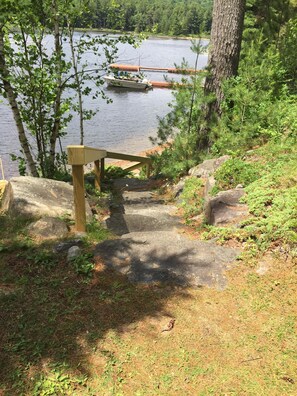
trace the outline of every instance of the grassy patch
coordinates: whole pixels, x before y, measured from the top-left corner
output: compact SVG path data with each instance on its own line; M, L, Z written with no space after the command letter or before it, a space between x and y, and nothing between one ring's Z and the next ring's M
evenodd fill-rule
M142 286L131 284L122 276L106 269L98 259L93 259L85 252L75 264L66 262L65 256L53 254L46 246L31 245L30 250L14 244L14 248L1 251L0 262L0 310L1 314L0 333L1 343L0 366L0 388L4 395L22 394L27 395L199 395L239 394L264 395L292 395L296 393L296 381L297 357L295 349L296 341L296 289L297 279L296 262L289 258L285 261L283 256L265 256L268 271L265 276L259 276L255 271L259 263L242 260L229 274L229 288L221 292L210 289L193 290L169 286ZM173 316L177 321L172 332L160 332Z
M296 173L297 166L296 143L292 142L286 144L272 143L258 150L253 151L249 156L248 161L254 161L253 169L262 169L255 180L250 179L250 172L248 172L250 182L246 188L246 195L243 201L247 203L252 216L242 223L240 228L235 230L210 227L205 236L211 238L217 236L224 240L235 238L241 242L248 242L256 247L258 251L262 251L280 246L285 249L289 249L292 255L296 255L295 249L297 238L297 191L296 184L297 180ZM230 182L229 177L233 172L225 172L224 168L220 175L226 175L226 180L222 184Z
M203 183L200 178L194 177L190 177L185 180L185 184L182 192L180 196L180 202L179 206L183 209L183 215L186 220L190 220L190 218L198 215L202 213L203 207Z
M220 168L216 171L214 176L216 180L216 185L214 188L213 195L219 191L231 189L235 187L240 184L244 186L247 186L259 178L261 170L261 165L257 163L250 163L243 160L239 158L233 158L228 160L220 166Z

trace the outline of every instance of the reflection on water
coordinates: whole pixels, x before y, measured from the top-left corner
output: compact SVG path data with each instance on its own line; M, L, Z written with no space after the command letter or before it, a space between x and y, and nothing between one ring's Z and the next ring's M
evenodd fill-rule
M94 100L90 97L84 99L85 107L92 110L99 109L98 113L90 120L85 122L85 145L104 148L111 151L117 151L134 154L151 147L149 136L156 136L158 124L158 118L166 115L169 110L168 104L172 99L171 91L167 89L155 89L147 91L136 91L119 88L110 88L105 86L104 91L114 103L108 104L101 98ZM184 57L192 68L194 64L196 55L190 50L191 42L187 40L159 39L150 39L143 42L139 48L135 49L127 45L119 45L118 63L137 64L144 66L169 67L181 64ZM3 103L0 103L0 132L1 136L0 155L3 161L6 177L10 177L17 174L17 164L10 160L9 153L18 154L20 148L12 115L9 107ZM63 148L70 144L79 144L79 121L76 114L67 128L67 135L62 139ZM164 73L149 72L145 73L148 79L160 81L164 79ZM205 67L207 60L207 55L201 55L199 59L199 68ZM91 65L94 60L88 53L88 60ZM179 78L171 74L170 78ZM76 33L78 38L80 33Z

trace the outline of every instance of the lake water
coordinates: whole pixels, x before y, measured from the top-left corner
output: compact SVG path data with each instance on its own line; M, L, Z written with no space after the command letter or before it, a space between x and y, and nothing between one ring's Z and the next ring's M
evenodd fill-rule
M172 93L170 89L163 89L155 88L147 92L103 87L107 95L114 101L109 105L101 98L94 100L88 97L84 99L85 107L92 109L99 108L99 112L90 120L85 122L85 145L124 153L135 154L152 147L149 140L150 136L155 137L158 125L158 117L164 117L169 111L168 103L172 100ZM190 67L194 66L196 56L191 50L191 41L187 40L161 39L150 38L142 43L140 47L136 49L128 45L120 44L119 49L117 63L162 67L174 67L175 64L180 65L183 59L187 61ZM6 179L17 174L17 164L11 161L9 153L18 154L20 147L16 129L10 108L5 103L0 103L0 134L1 138L0 153L3 162ZM62 139L63 148L70 144L79 144L79 123L76 114L67 128L67 135ZM164 80L164 73L152 72L145 74L150 80ZM198 68L203 68L207 62L207 55L200 55L199 59ZM92 65L92 55L88 54L88 59ZM81 33L76 33L77 39ZM170 78L174 77L171 73Z

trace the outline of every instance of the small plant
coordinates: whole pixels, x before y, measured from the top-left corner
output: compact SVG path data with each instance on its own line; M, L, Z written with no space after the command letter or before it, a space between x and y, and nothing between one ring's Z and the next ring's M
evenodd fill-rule
M129 177L133 176L132 172L128 170L123 169L122 167L114 166L108 166L105 170L105 177L107 180L112 179L112 180L115 179Z
M26 258L35 265L39 267L42 266L48 268L52 268L57 262L57 261L52 253L46 250L38 249L32 253L26 254Z
M243 186L247 186L256 180L260 177L260 167L258 163L248 163L244 161L239 158L233 158L228 160L216 171L214 176L216 180L216 184L214 192L235 188L238 184L242 184Z
M203 184L200 178L192 177L187 179L186 179L184 188L180 196L181 200L181 206L183 210L185 219L188 219L195 216L200 214L203 209L203 203L204 201L202 195L202 190Z
M92 222L88 223L86 228L87 232L87 235L86 240L89 242L97 242L97 243L106 239L110 236L110 232L106 229L95 219Z
M74 392L78 385L82 386L85 385L87 379L84 377L77 377L71 376L65 372L65 365L61 364L52 365L50 372L47 375L43 374L39 375L34 387L33 394L35 396L66 395L70 395Z
M92 274L92 272L94 268L94 264L91 260L93 256L91 253L84 253L72 259L72 264L76 273L80 275L82 275L88 278L90 278Z

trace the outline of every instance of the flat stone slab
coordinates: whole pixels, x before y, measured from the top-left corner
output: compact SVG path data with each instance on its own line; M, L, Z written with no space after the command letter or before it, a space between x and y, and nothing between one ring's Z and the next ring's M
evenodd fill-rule
M148 179L142 180L143 179L131 178L120 178L122 179L118 179L114 180L113 185L115 190L129 191L134 190L145 191L149 192L150 187L153 185L152 181Z
M155 212L150 215L140 214L133 213L135 214L116 213L112 215L106 220L106 224L107 228L117 235L122 235L127 234L133 232L139 232L148 231L152 232L169 230L173 228L180 228L179 218L169 215L165 213Z
M148 191L126 191L122 193L122 203L125 205L146 205L150 205L163 204L165 200L156 198L156 194L152 192Z
M126 275L131 282L142 283L167 282L180 285L193 287L206 286L216 287L218 289L223 289L226 285L226 280L224 275L224 271L229 268L239 254L239 250L219 246L211 242L207 242L196 240L191 240L185 236L173 231L157 231L153 232L137 232L124 235L118 239L105 241L97 245L95 249L95 256L100 256L108 267Z

